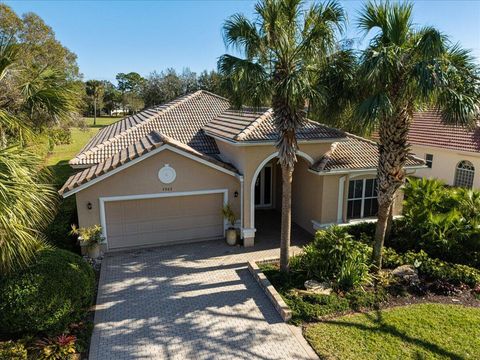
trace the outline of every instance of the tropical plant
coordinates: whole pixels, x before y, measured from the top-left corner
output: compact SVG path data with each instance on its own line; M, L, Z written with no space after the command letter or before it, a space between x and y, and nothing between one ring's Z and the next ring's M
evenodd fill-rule
M256 108L268 104L272 105L274 122L278 135L278 157L282 170L282 205L280 266L282 271L288 271L291 225L291 192L292 178L298 147L296 133L305 124L306 116L305 107L309 100L324 103L328 89L318 86L317 81L318 75L328 61L329 57L338 50L336 35L342 28L345 18L344 10L337 2L331 1L321 4L314 2L307 9L301 0L262 0L255 5L256 20L252 21L241 14L235 14L226 21L223 27L225 43L241 53L242 57L226 54L220 57L218 63L219 72L225 79L225 87L232 104L238 107L248 105Z
M228 221L231 226L231 228L234 228L237 218L230 204L225 204L223 208L222 209L222 214L224 218Z
M84 247L90 248L100 244L103 242L104 238L102 234L102 230L101 226L97 225L85 228L77 228L76 225L72 225L72 229L70 233L72 235L77 235L81 246L86 246Z
M46 338L39 340L35 341L35 346L37 350L37 359L42 360L61 360L70 359L75 352L76 352L75 347L76 337L72 335L63 334L52 338Z
M40 167L43 161L34 154L17 146L0 149L0 273L7 273L15 269L19 269L29 264L35 255L36 251L45 246L43 236L40 231L53 219L56 202L56 194L54 188L47 183L47 174Z
M479 70L468 51L463 50L460 46L451 44L446 36L433 27L414 28L412 14L413 7L412 3L396 2L369 2L363 7L358 22L359 27L366 35L374 31L374 36L361 56L358 76L362 85L361 92L365 98L358 108L357 117L365 127L377 126L379 135L378 198L379 208L373 256L377 269L381 268L382 252L389 216L396 191L402 186L405 180L404 166L406 162L409 150L407 135L414 111L427 107L437 108L445 123L469 126L473 126L475 117L478 112L479 95Z

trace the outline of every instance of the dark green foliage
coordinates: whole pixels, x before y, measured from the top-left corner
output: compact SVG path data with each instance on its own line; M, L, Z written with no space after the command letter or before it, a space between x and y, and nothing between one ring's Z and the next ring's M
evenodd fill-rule
M433 257L447 261L480 267L480 192L472 190L453 188L449 188L437 180L419 179L410 179L405 187L404 220L404 230L398 234L400 238L416 239L411 250L423 250Z
M299 320L306 321L314 321L324 316L350 311L349 302L345 299L335 294L329 295L305 295L303 296L296 294L290 295L283 295L287 304L291 309L293 313L293 321L298 322Z
M345 295L345 298L348 300L350 308L357 311L363 309L378 308L379 304L387 300L388 298L388 294L385 288L379 286L373 291L365 291L361 289L357 289L350 292Z
M27 360L27 350L23 343L19 342L7 341L5 342L0 342L0 360Z
M344 291L348 291L354 288L368 283L370 279L369 272L369 260L371 256L371 249L366 245L355 240L343 229L339 227L332 227L327 230L317 231L314 242L304 247L304 251L298 260L298 265L301 270L305 272L308 278L313 278L322 281L332 281L334 285Z
M453 284L465 284L471 287L475 287L475 285L480 283L480 271L474 268L460 264L454 264L442 261L442 260L429 257L427 253L423 251L417 252L410 251L404 254L398 254L393 249L385 248L383 253L384 259L384 266L387 268L393 268L401 265L408 264L415 266L418 270L420 275L422 275L430 280L439 280L449 282Z
M262 271L276 289L280 292L287 291L292 288L298 288L300 289L304 287L304 283L307 279L305 273L296 270L293 267L289 273L281 272L279 270L278 265L265 264L267 265L261 265L261 269ZM298 257L292 257L293 260Z
M48 242L62 249L68 250L76 253L80 253L80 248L77 242L76 236L70 234L72 224L76 224L78 222L77 217L77 213L75 199L74 197L70 197L63 200L61 203L54 219L45 230L45 234L47 238Z
M70 128L66 127L55 127L47 129L47 134L51 142L55 145L61 145L70 144L72 140L72 137Z
M55 249L47 249L39 252L35 262L23 271L15 273L1 279L0 284L0 333L7 334L30 334L58 332L63 332L68 324L77 321L85 312L92 302L95 289L95 278L93 270L81 257L65 250Z

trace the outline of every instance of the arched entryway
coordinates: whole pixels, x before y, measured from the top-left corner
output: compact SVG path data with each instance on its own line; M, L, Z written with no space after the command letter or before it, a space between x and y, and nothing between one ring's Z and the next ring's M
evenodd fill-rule
M251 187L250 216L252 227L256 229L255 241L262 241L262 239L279 240L281 221L282 189L282 177L281 168L278 162L278 151L267 157L257 168L252 179ZM304 212L301 204L304 197L309 195L302 189L302 183L305 177L312 176L317 176L308 172L309 167L313 164L314 160L308 154L298 151L297 156L298 161L293 175L292 194L292 232L293 236L311 239L311 236L305 228L310 223L310 219L303 221L302 216Z

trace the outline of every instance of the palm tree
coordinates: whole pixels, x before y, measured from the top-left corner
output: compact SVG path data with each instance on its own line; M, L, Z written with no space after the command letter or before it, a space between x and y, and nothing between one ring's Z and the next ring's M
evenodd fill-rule
M104 84L102 81L96 80L90 80L86 82L86 91L87 95L91 97L93 101L94 111L94 120L93 125L95 126L96 124L97 110L97 104L99 100L103 97L104 91Z
M0 147L0 274L4 274L28 264L40 247L44 246L43 238L40 232L50 221L54 212L56 195L53 188L46 183L45 173L41 168L42 161L35 155L20 146L4 146L8 143L19 143L22 138L12 130L20 130L20 135L25 134L28 130L20 118L23 114L14 113L4 104L0 102L0 129L2 133L2 137L6 138L6 131L16 136L5 140ZM0 88L2 88L10 70L17 62L15 46L13 42L0 43Z
M345 18L344 11L336 1L330 1L324 4L313 3L306 9L301 0L263 0L255 5L256 20L251 21L241 14L235 14L224 23L224 38L227 46L231 46L241 53L241 57L226 54L220 57L218 63L219 71L225 78L227 92L233 104L239 107L245 104L256 107L269 104L273 107L274 121L278 134L277 144L283 180L282 189L281 245L280 267L282 271L288 271L291 225L291 185L298 147L295 133L304 125L306 118L305 107L308 101L323 102L326 89L317 86L318 74L329 58L337 50L336 34L341 31Z
M383 3L366 3L360 14L358 25L367 34L373 31L374 35L367 48L363 52L360 60L359 77L362 81L365 99L358 108L358 115L365 126L377 125L379 134L378 193L379 208L373 257L377 269L381 269L382 259L382 251L388 219L395 193L405 181L404 165L409 151L407 136L414 111L427 107L438 109L446 123L468 126L473 126L479 103L479 72L469 53L457 45L452 45L447 37L434 28L426 27L417 30L413 27L412 16L413 5L409 3Z

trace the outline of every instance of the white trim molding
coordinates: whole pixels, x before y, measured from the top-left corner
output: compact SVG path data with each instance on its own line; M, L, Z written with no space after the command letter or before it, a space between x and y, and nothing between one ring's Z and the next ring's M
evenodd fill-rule
M168 144L165 144L156 149L149 152L110 171L71 190L66 192L62 195L64 199L65 198L70 196L101 181L123 170L128 168L133 165L165 150L169 150L173 152L203 164L219 171L235 177L238 179L242 179L242 175L230 170L226 169L223 167L179 149Z
M264 159L258 166L255 171L251 181L250 188L250 226L254 229L255 221L255 183L258 176L260 172L267 163L274 158L278 156L278 151L273 153ZM306 153L301 151L297 151L297 155L298 155L308 161L311 166L314 162L314 159Z
M148 194L128 195L101 197L99 199L100 220L100 224L102 228L102 234L105 240L107 250L109 250L108 241L106 220L105 203L108 202L124 201L133 200L152 199L172 197L190 196L199 195L219 194L223 194L223 205L228 204L228 189L213 189L211 190L185 191L186 192L172 192L158 193ZM224 233L228 226L225 218L223 222Z
M344 193L345 188L346 176L339 177L338 201L337 208L337 222L339 223L343 221L343 207L345 199Z
M358 175L356 176L373 174L373 175L377 174L377 168L370 168L366 169L346 169L326 171L317 171L310 169L308 171L315 174L323 176L332 175L356 174ZM404 169L407 170L415 170L427 168L427 166L425 165L420 165L416 166L405 166Z

